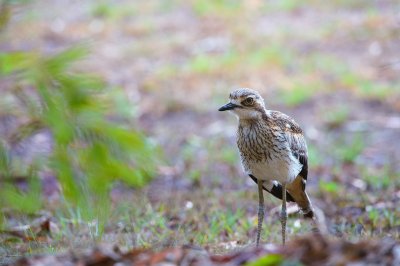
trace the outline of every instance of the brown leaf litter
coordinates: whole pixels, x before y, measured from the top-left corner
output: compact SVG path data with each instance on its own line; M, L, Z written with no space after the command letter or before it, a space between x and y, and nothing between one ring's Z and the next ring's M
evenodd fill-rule
M89 265L93 266L102 265L135 265L139 266L150 265L192 265L196 266L209 265L228 265L232 266L241 265L245 265L258 259L268 257L269 255L276 256L284 261L299 262L306 265L400 265L400 243L392 239L374 240L362 241L355 243L340 239L329 239L317 234L300 237L291 241L284 247L272 244L267 244L260 247L245 247L241 250L221 255L216 255L210 254L204 249L191 246L172 247L159 251L148 249L134 249L127 252L123 252L115 246L113 248L101 246L95 248L82 255L78 255L73 253L68 253L60 255L39 255L20 259L14 264L21 266L52 265Z

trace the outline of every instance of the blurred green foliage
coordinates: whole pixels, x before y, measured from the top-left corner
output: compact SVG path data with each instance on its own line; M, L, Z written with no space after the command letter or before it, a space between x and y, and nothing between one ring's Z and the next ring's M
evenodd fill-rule
M121 5L112 1L107 0L103 0L101 1L93 1L93 4L91 12L93 16L100 18L114 20L122 19L126 17L133 16L137 15L138 11L136 6L134 5L125 6L127 5Z
M29 189L23 193L11 185L1 186L0 203L2 208L7 207L23 211L33 212L40 208L40 181L34 176L41 170L50 168L56 176L62 187L63 195L69 204L80 208L84 219L96 219L105 222L110 204L108 193L114 181L120 180L133 187L142 187L154 175L156 158L156 147L141 133L131 126L133 118L116 105L129 105L119 97L114 97L111 91L107 91L103 82L96 77L76 71L72 68L76 62L87 54L87 50L81 47L68 49L52 56L44 56L35 52L9 52L0 54L0 76L11 85L8 92L7 103L0 108L1 114L14 115L26 121L14 131L9 139L2 142L0 148L0 177L5 180L11 180L19 167L10 156L10 147L44 129L50 130L53 141L53 148L49 157L44 160L37 160L30 166L22 167L33 171L24 174L29 178Z
M264 266L283 265L281 264L286 265L286 264L282 255L280 254L270 254L263 256L254 261L252 261L248 263L244 264L247 266ZM292 263L294 264L289 264L292 265L302 265L299 263Z
M350 114L350 109L348 106L344 105L340 105L338 106L333 107L335 108L329 107L322 115L322 116L324 120L328 127L332 129L335 128L339 127L345 123L349 118Z
M336 157L340 160L346 163L353 163L360 154L361 154L365 147L365 143L364 138L361 134L356 134L350 141L346 141L342 140L344 145L339 145L335 152Z
M340 188L339 184L336 182L332 181L328 181L320 180L319 182L319 186L320 190L331 194L335 195L339 192Z
M241 4L239 1L233 0L220 0L208 1L194 0L193 3L193 7L196 13L200 15L212 15L217 14L222 15L228 15L235 14L236 11L240 10Z

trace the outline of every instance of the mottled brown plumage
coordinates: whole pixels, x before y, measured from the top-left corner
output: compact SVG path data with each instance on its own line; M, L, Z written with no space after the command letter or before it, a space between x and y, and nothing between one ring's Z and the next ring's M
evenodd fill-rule
M230 102L219 109L221 111L230 110L236 114L239 119L239 123L237 135L237 143L239 150L242 164L245 171L258 185L261 192L259 196L259 228L257 236L257 245L259 241L261 226L264 214L262 189L283 200L281 215L282 227L282 238L285 243L286 213L286 201L293 201L297 203L303 212L305 217L314 218L313 212L310 200L305 190L308 171L308 166L307 145L302 130L296 122L288 116L278 111L266 110L264 101L257 91L245 88L233 91L229 96Z

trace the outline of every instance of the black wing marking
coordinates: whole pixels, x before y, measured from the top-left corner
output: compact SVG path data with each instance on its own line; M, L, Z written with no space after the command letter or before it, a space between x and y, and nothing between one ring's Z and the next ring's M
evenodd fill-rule
M279 183L275 183L270 192L264 185L263 188L263 189L271 194L277 198L281 200L282 200L282 185ZM294 198L288 193L290 192L286 192L286 198L288 202L295 202ZM257 178L252 175L249 175L253 181L257 184L258 182Z

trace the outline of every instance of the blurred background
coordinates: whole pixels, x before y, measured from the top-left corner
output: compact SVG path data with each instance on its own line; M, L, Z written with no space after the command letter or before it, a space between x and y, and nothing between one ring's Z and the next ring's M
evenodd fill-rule
M400 2L392 0L368 1L361 0L307 1L215 0L79 1L55 0L29 1L1 1L0 31L0 109L2 216L3 232L10 232L15 225L30 224L38 217L45 217L54 226L50 237L38 238L40 232L30 233L35 241L23 242L23 238L2 234L3 254L21 254L77 248L99 239L128 248L145 245L159 247L190 243L221 251L252 243L255 237L257 214L257 190L255 184L242 173L235 141L236 117L216 110L228 100L229 91L239 87L248 87L258 90L264 98L268 108L282 111L293 117L304 129L309 148L309 179L307 186L315 206L324 210L330 234L338 238L399 237L400 231L400 140ZM279 242L279 223L276 209L281 203L268 195L266 226L262 236L265 241ZM288 223L289 236L310 232L310 226L294 213Z

